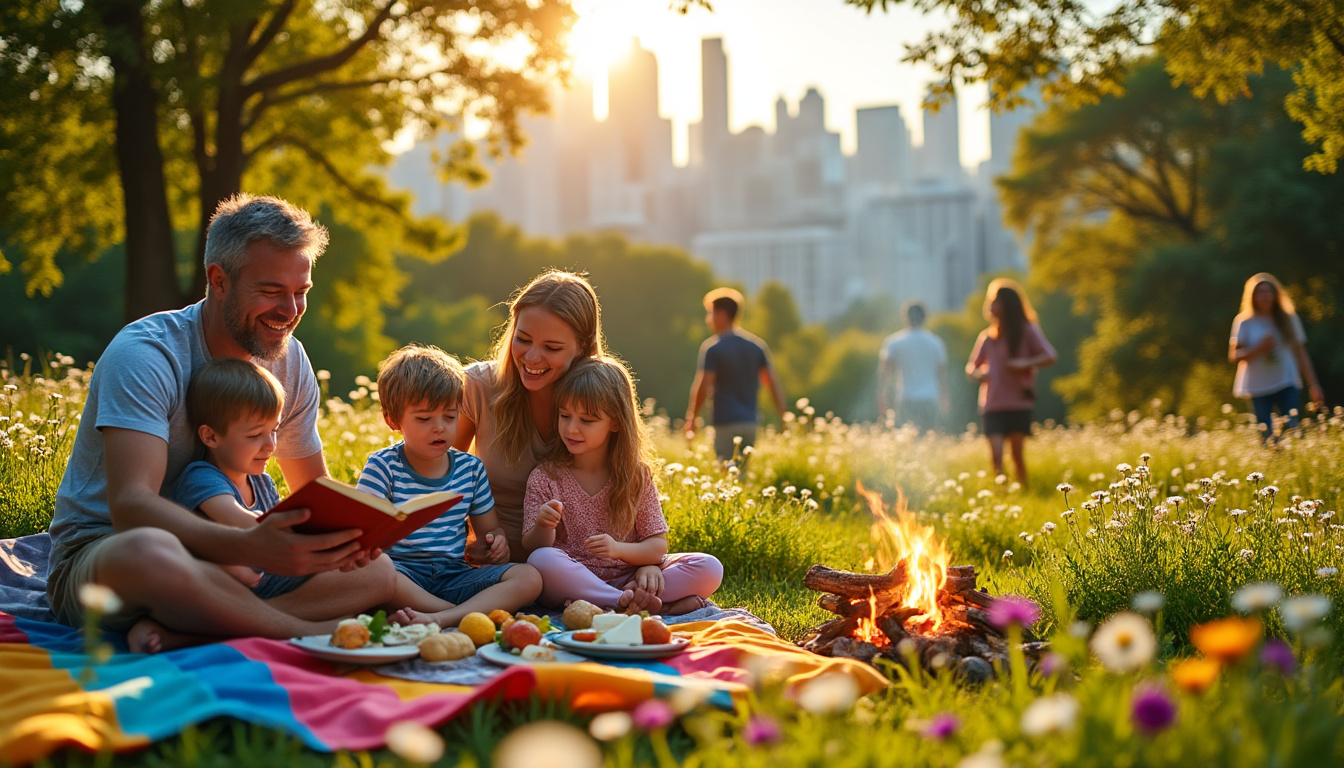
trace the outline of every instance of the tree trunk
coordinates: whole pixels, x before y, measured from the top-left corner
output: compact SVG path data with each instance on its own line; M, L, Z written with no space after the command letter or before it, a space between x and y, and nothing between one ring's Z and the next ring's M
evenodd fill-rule
M128 322L154 312L181 307L184 302L177 276L172 226L166 194L163 156L157 133L157 99L144 40L144 31L140 3L133 0L114 0L104 6L103 17L108 33L107 52L114 71L112 102L116 117L115 142L123 197L126 243L125 317Z
M244 26L234 26L219 79L220 86L213 147L206 147L201 154L205 164L198 168L201 183L198 199L200 210L196 249L195 271L190 290L192 296L204 296L205 283L204 254L209 222L219 203L242 190L242 178L247 159L244 149L244 107L246 99L243 82L247 66L245 51L250 36Z

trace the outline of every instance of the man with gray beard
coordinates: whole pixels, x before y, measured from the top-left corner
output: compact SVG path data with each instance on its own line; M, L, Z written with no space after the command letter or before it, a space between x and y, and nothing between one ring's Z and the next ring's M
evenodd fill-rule
M286 393L273 453L291 491L327 473L316 425L321 392L303 346L291 335L305 311L313 263L327 246L328 233L302 210L276 198L238 195L220 204L209 226L205 251L207 293L204 300L180 310L161 312L133 322L117 334L95 367L72 454L58 490L51 529L53 544L48 591L54 613L66 624L82 626L81 585L103 584L120 596L122 607L101 617L105 629L127 632L131 651L152 652L229 637L252 636L283 638L331 632L338 619L389 600L396 576L389 559L358 550L358 529L308 536L290 530L308 518L308 510L285 512L247 529L224 527L165 498L183 467L198 456L196 437L188 422L184 397L194 369L219 356L249 359L276 375ZM220 565L245 565L263 571L261 583L250 589L226 573Z

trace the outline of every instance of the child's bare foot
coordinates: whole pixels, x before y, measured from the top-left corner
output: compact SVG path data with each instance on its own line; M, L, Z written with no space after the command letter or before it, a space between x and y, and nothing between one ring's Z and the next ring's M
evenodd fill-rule
M644 589L636 587L624 591L616 607L617 611L632 615L645 611L652 613L658 613L662 607L662 602L660 598Z
M135 653L154 654L189 646L202 644L218 638L208 638L203 636L183 633L168 629L151 618L145 617L136 622L127 633L127 642L130 652Z
M680 615L701 609L707 606L707 601L703 598L697 595L690 595L662 606L661 613L667 615Z

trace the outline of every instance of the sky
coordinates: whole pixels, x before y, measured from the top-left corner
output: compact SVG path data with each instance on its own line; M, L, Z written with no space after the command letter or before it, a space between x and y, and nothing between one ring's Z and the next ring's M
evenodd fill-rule
M686 126L701 116L700 39L721 36L728 59L730 127L736 132L754 124L774 132L774 102L782 94L795 113L798 101L809 87L816 87L825 98L827 127L841 134L845 153L855 149L855 108L898 104L917 144L922 141L919 104L933 75L931 69L901 63L905 43L916 42L939 23L936 17L926 17L902 4L868 14L839 0L712 0L713 12L695 6L684 16L669 9L669 0L573 0L580 17L570 39L576 74L594 81L600 90L604 81L602 62L617 59L634 37L658 58L661 114L673 121L674 153L678 165L686 162ZM988 121L984 87L964 87L959 96L962 163L970 168L988 156Z

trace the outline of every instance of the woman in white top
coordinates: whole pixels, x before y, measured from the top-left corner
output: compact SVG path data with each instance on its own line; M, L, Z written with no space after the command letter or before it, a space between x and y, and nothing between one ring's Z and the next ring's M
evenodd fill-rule
M1324 406L1324 398L1314 370L1305 350L1305 333L1291 299L1273 275L1262 272L1251 277L1245 284L1240 312L1235 319L1231 332L1229 358L1238 365L1233 389L1235 396L1249 399L1266 441L1273 437L1273 411L1277 409L1287 419L1288 429L1298 425L1298 410L1301 405L1301 382L1305 374L1310 399L1319 406Z

